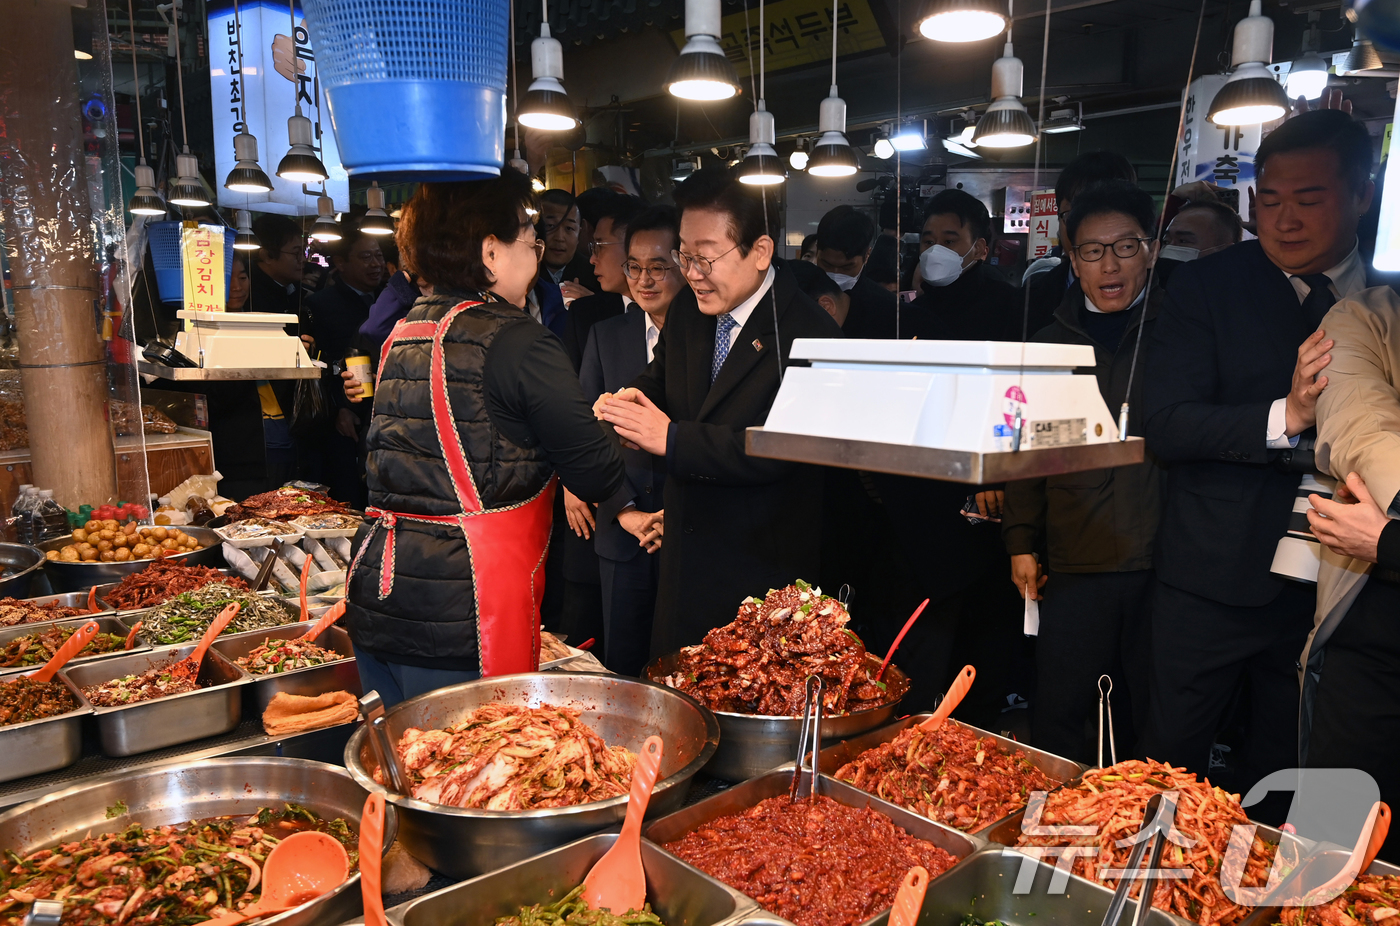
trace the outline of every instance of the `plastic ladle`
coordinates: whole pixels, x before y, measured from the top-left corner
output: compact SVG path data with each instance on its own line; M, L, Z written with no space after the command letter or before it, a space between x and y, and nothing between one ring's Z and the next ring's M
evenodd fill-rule
M646 901L646 881L640 853L640 836L643 819L658 775L663 752L663 743L659 736L651 735L644 743L634 768L627 812L619 837L610 849L597 861L584 879L583 898L593 910L608 909L619 917L629 911L642 911Z
M881 680L901 642L923 612L929 603L929 599L927 597L916 609L897 635L887 653L875 678L876 683Z
M260 899L244 909L217 917L202 926L230 926L253 918L270 916L298 906L335 889L345 882L349 873L349 858L343 845L325 833L304 831L286 837L269 854L263 866Z
M920 914L929 881L929 872L921 866L913 866L907 873L896 895L888 920L888 926L914 926Z
M313 642L327 629L346 613L346 599L341 599L324 614L315 623L300 639L305 642Z
M137 642L140 631L144 625L144 620L138 620L131 628L126 639L124 649L129 650L133 649Z
M27 677L37 683L50 682L58 671L89 644L98 631L97 621L88 621L75 631L57 650L52 658L41 668Z
M939 728L961 702L970 689L976 677L976 669L972 666L967 664L960 672L948 690L932 717L920 724L920 729L931 732Z
M173 677L195 680L198 676L202 661L212 643L223 631L239 612L241 606L236 601L226 606L210 625L199 643L189 656L171 666L169 671Z
M1391 820L1391 812L1389 806L1384 802L1378 802L1378 810L1371 834L1367 850L1359 873L1364 874L1370 866L1385 843Z
M359 849L361 884L365 926L388 926L383 904L381 877L381 867L385 805L383 795L377 792L371 792L366 799L360 823Z
M312 559L311 553L307 553L304 558L300 574L299 589L300 621L304 622L310 619L309 614L307 591L307 587Z

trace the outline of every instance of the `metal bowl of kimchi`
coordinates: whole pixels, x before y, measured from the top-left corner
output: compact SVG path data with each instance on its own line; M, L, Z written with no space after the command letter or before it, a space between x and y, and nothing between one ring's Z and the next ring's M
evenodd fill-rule
M682 807L691 779L711 759L719 743L720 728L713 714L689 696L658 684L607 674L544 672L493 677L440 689L396 705L385 713L384 725L390 740L398 748L407 730L440 731L459 723L467 713L489 705L537 708L545 706L579 712L579 720L593 730L608 747L622 746L636 754L650 734L661 735L665 747L659 777L648 807L648 816L662 816ZM462 880L508 865L622 822L628 800L625 792L609 799L543 809L499 810L452 806L392 792L376 779L380 766L364 725L352 735L345 749L345 765L357 783L368 789L380 791L399 812L401 842L409 853L434 870ZM509 744L523 756L533 752L529 743ZM416 785L419 795L430 793Z
M358 834L366 793L342 768L308 760L259 756L202 760L183 766L139 771L99 783L75 786L0 813L0 850L23 858L37 851L109 833L120 834L133 825L150 828L204 821L219 817L250 818L264 808L279 812L289 803L302 806L323 820L343 819ZM355 872L338 888L286 912L263 919L261 923L282 926L335 926L362 913L359 873ZM386 851L392 844L398 829L396 812L386 806L383 844ZM127 900L124 888L114 884L103 898ZM157 919L158 926L177 921L177 916ZM24 912L21 908L6 911L6 916ZM144 910L139 922L148 923Z
M719 747L705 770L707 774L735 782L748 780L785 763L795 761L800 735L802 717L748 714L714 710L722 734ZM838 714L823 714L821 726L822 746L826 747L844 739L864 733L889 722L909 687L908 676L892 663L884 675L889 699L874 707ZM643 670L647 678L660 680L678 671L680 657L679 653L657 659ZM866 654L866 664L872 674L879 669L881 660L872 654Z

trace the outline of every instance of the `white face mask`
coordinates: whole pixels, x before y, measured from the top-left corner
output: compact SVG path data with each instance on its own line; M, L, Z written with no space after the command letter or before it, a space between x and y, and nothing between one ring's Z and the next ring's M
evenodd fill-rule
M1199 249L1182 246L1170 245L1162 247L1159 252L1159 257L1174 260L1186 262L1195 260L1199 257L1201 253Z
M933 245L920 255L920 269L923 282L936 287L949 285L960 277L964 269L964 257L944 245Z
M829 278L838 285L843 292L847 292L851 290L858 280L860 276L852 276L840 273L828 272Z

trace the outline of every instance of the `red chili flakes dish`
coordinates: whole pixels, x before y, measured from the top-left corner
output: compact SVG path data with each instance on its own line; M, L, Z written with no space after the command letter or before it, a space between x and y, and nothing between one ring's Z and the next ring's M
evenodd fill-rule
M888 818L868 808L853 808L821 795L793 802L786 796L770 798L741 813L714 819L664 849L754 899L764 908L801 926L855 926L890 906L908 869L921 864L933 878L955 865L958 859L947 851L907 833Z

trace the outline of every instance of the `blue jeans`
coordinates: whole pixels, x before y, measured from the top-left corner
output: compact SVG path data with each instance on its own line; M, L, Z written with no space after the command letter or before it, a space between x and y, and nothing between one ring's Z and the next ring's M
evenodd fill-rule
M424 668L384 661L356 647L355 652L357 667L364 692L378 691L386 709L401 702L444 687L478 679L481 674L475 670L456 670Z

